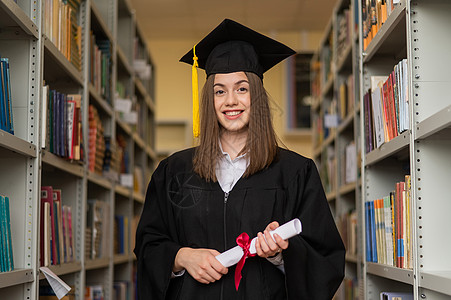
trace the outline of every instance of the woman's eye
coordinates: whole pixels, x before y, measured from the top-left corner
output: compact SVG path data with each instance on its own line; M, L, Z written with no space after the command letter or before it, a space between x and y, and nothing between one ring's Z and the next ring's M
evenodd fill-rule
M245 87L240 87L238 90L238 92L243 93L248 91L249 90Z
M216 92L215 90L215 95L223 95L225 92L222 90L217 90Z

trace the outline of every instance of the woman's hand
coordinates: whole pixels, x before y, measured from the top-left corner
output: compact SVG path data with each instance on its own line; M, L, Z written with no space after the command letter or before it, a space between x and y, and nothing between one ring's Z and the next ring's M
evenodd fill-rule
M228 268L225 267L214 257L220 254L218 251L211 249L195 249L186 247L180 249L177 254L174 263L173 272L178 272L184 269L196 280L202 283L207 284L214 282L219 279L228 272Z
M274 235L275 242L269 233L269 231L275 230L279 226L278 222L274 221L267 226L263 233L259 232L257 236L256 245L257 255L264 258L271 257L277 254L283 250L287 249L289 244L288 240L283 240L279 235L275 234Z

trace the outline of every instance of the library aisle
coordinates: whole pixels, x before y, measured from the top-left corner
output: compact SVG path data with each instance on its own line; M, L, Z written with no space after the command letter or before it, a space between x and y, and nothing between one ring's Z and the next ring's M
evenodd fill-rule
M0 0L1 111L0 116L0 210L1 216L0 299L57 299L47 281L41 267L59 276L71 289L64 299L91 299L102 296L106 299L134 299L136 260L133 253L134 233L145 198L145 189L157 159L154 146L155 114L154 94L155 70L146 42L136 20L135 14L128 0L79 0L25 1Z

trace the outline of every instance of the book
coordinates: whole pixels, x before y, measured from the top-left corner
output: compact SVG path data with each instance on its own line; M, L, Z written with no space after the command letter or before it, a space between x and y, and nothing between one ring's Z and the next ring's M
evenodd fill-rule
M1 260L0 269L1 272L9 272L14 270L13 251L11 232L10 217L9 198L6 196L0 195L0 262Z
M49 203L50 209L50 229L51 233L50 238L50 243L51 247L50 252L50 262L53 266L57 264L56 257L57 259L56 246L56 236L54 218L55 213L54 209L53 196L53 186L41 186L41 211L44 211L43 206L45 202ZM44 217L41 213L41 245L40 244L41 253L44 254L44 246L43 241L44 233L42 230L44 227ZM45 260L41 254L41 264L42 265Z
M380 295L380 299L383 300L414 300L413 295L412 293L396 292L381 292Z
M57 224L54 225L57 226L58 230L58 234L57 238L58 242L57 247L59 247L59 262L62 263L66 262L65 253L64 243L64 239L62 214L62 194L61 189L55 189L53 190L54 196L54 202L56 205Z

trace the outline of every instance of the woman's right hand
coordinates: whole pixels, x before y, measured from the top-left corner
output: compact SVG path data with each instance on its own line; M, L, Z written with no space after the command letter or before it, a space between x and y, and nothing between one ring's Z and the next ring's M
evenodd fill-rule
M219 279L228 272L228 268L225 267L214 257L220 254L218 251L211 249L197 249L186 247L178 251L174 261L173 272L178 272L184 269L196 280L202 283L207 284L214 282Z

